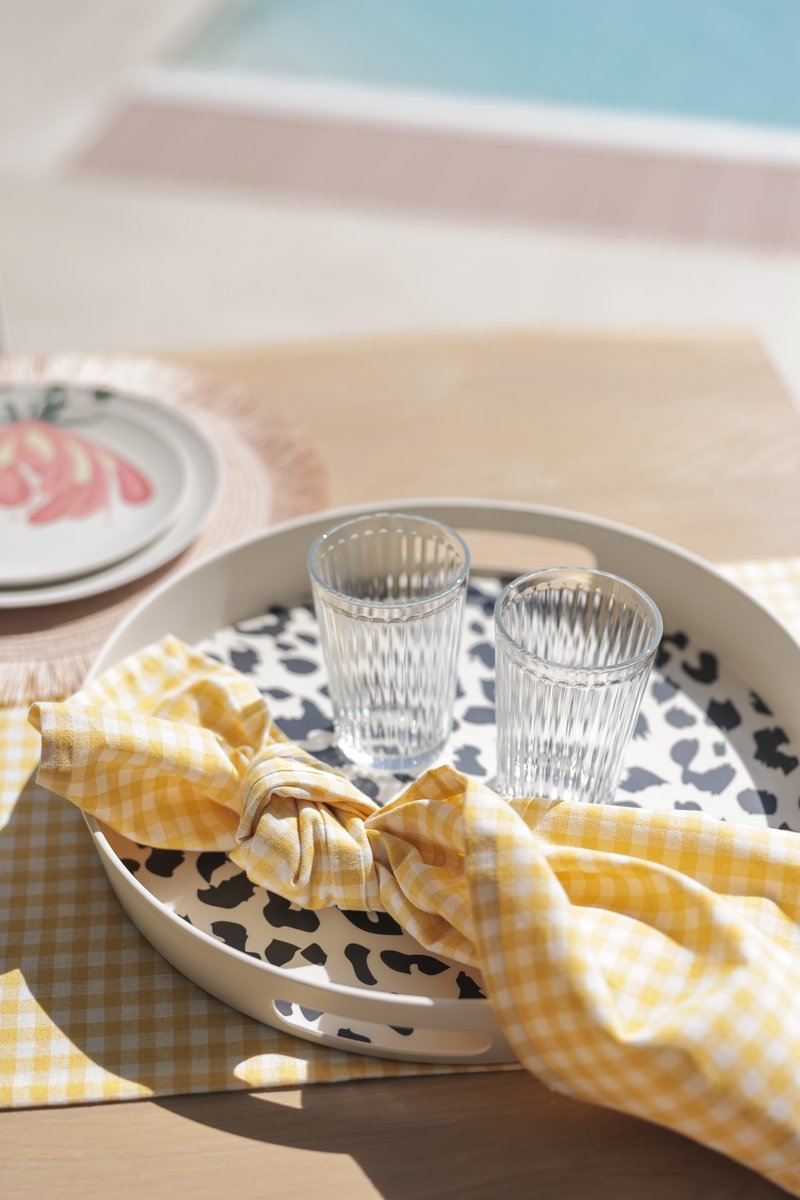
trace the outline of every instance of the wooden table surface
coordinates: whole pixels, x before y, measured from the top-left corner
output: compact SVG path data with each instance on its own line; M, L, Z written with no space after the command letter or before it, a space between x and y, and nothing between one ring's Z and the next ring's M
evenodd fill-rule
M528 501L578 509L642 527L718 561L800 554L800 418L758 343L745 335L680 337L519 334L508 336L425 338L183 354L182 361L246 379L263 395L264 403L288 414L316 440L328 465L332 504L416 496L467 496ZM187 1197L360 1198L497 1197L719 1200L780 1196L778 1189L709 1150L635 1119L564 1099L522 1071L353 1083L0 1114L0 1196L9 1200L113 1196L115 1200Z

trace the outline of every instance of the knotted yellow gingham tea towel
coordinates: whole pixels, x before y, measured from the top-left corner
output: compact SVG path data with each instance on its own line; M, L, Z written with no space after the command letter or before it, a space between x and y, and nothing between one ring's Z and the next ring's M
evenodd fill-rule
M624 808L527 800L507 801L448 766L430 770L381 810L342 777L282 739L259 692L243 676L170 638L124 661L64 704L35 704L30 717L42 734L41 782L138 842L160 847L226 851L251 879L306 907L385 908L428 949L479 966L500 1023L521 1061L550 1087L660 1123L740 1160L800 1196L800 843L793 833L722 824L695 813L659 814Z

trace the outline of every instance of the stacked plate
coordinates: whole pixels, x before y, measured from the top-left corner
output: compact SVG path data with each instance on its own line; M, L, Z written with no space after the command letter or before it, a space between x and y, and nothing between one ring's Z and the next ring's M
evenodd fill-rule
M8 382L0 384L0 608L16 608L65 602L102 593L133 581L167 563L193 542L213 514L221 489L222 469L213 447L185 413L110 389L90 386Z

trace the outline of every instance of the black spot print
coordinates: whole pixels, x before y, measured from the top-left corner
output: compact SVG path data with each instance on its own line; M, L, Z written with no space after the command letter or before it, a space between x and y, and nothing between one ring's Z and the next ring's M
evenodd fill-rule
M679 691L678 685L665 676L662 680L657 680L652 684L651 693L656 701L662 703L673 698Z
M650 733L650 728L647 719L644 714L640 711L637 715L633 736L633 740L646 740Z
M302 956L311 964L322 966L327 962L327 954L318 943L312 943L301 951Z
M453 764L456 769L467 774L482 777L487 776L487 771L480 762L481 749L471 745L463 745L457 747L453 756Z
M680 631L672 634L664 634L656 655L655 666L659 669L668 663L672 657L672 653L668 646L671 645L680 650L685 649L688 644L688 636Z
M279 640L276 643L276 648L283 652L289 652L293 651L295 647L293 641Z
M665 718L668 723L676 728L684 728L692 726L697 723L697 718L692 714L675 706L665 713Z
M687 766L692 762L699 749L699 741L695 739L684 739L674 744L672 748L671 755L672 759L680 765Z
M693 785L701 791L714 795L720 795L735 777L735 769L727 763L703 772L691 770L691 763L699 750L699 742L695 739L683 739L674 745L671 752L671 758L683 768L681 775L683 783Z
M426 954L406 954L398 951L384 950L380 956L385 965L395 971L411 975L414 965L422 975L432 976L437 975L448 969L445 963Z
M244 628L249 622L234 624L233 629L237 632L252 637L267 636L275 638L280 637L291 620L291 613L286 608L275 606L269 610L266 615L268 619L259 626Z
M478 658L487 668L494 669L495 665L495 651L493 645L488 642L475 643L476 644L470 648L469 655L472 659Z
M264 689L263 694L267 695L276 700L285 700L290 698L291 693L281 688L271 688L269 689Z
M494 680L481 680L481 687L486 699L491 705L495 705L496 701L496 689Z
M222 852L202 852L197 857L196 864L198 872L206 883L210 883L214 871L229 861L226 854Z
M619 785L622 790L629 793L637 793L656 786L663 785L666 781L651 771L637 767L631 767L628 771L626 777Z
M305 643L312 646L316 645L318 640L315 635L302 632L297 634L297 639Z
M241 650L233 649L230 652L230 658L232 666L237 670L244 674L251 674L259 664L260 660L258 654L251 648Z
M708 704L706 714L709 722L721 729L726 731L734 729L741 724L742 717L735 705L730 701L720 702L713 699Z
M306 675L312 673L318 669L317 664L310 660L296 657L292 658L281 659L281 663L284 668L294 674Z
M696 666L685 661L682 664L682 668L687 675L697 682L707 685L713 684L719 677L719 666L717 656L707 651L700 651L697 662Z
M185 855L182 851L165 849L152 849L145 863L147 870L153 874L162 878L168 878L172 876L177 868L185 861Z
M289 901L267 890L268 902L262 911L269 924L276 928L288 927L306 932L314 932L320 925L319 917L313 911L291 906Z
M323 1015L321 1011L306 1007L301 1005L300 1007L300 1011L305 1019L309 1022L313 1022L319 1019Z
M772 711L761 697L755 691L751 690L750 693L750 698L753 709L760 714L772 716L774 715Z
M470 631L475 634L479 635L483 633L483 625L479 622L475 621L470 624Z
M325 746L314 750L314 757L325 765L340 768L345 765L348 761L336 745ZM282 719L277 721L280 727L284 729L286 722Z
M702 772L696 772L685 769L682 774L683 782L692 784L699 790L712 795L721 795L729 785L735 777L735 770L730 764L724 764L716 768L712 768Z
M376 781L365 776L357 776L350 781L356 787L373 800L377 800L380 793L380 789Z
M664 634L662 638L662 642L670 643L680 650L684 650L687 646L689 642L688 636L685 632L679 631L674 631L676 632Z
M457 976L456 982L459 990L459 999L486 999L485 994L479 986L465 971L461 971Z
M673 807L677 810L683 810L702 811L701 807L696 801L676 801Z
M371 1039L364 1035L359 1034L348 1028L340 1028L337 1035L341 1038L351 1040L357 1042L369 1044L371 1043Z
M494 723L495 717L495 712L494 708L472 706L465 711L464 715L464 719L466 723L478 725L490 724Z
M315 730L329 732L333 727L330 718L325 716L313 701L303 698L302 703L302 715L297 718L280 717L276 722L289 739L295 741L300 741L308 737L311 732ZM323 757L320 751L314 752L317 758ZM345 761L339 756L339 762Z
M232 909L251 898L255 892L255 886L248 878L244 872L240 872L234 876L206 889L198 889L197 894L198 899L203 903L217 908Z
M123 857L121 860L122 863L130 873L135 874L140 869L141 865L137 860Z
M777 810L778 801L775 795L763 789L747 788L737 794L737 800L743 810L749 813L770 815L774 815Z
M800 762L797 757L783 754L778 748L789 741L788 736L782 728L776 727L755 732L754 737L756 745L755 759L770 768L781 770L784 775L788 775L796 769Z
M360 930L371 934L392 936L401 935L403 931L400 925L387 913L383 911L373 911L345 910L341 909L341 914L354 926Z
M289 963L298 951L299 946L277 939L273 939L266 948L265 953L265 958L271 964L275 966L282 967Z
M212 933L230 947L245 953L254 958L260 959L260 955L255 952L247 950L247 943L248 933L244 926L236 922L216 921L211 924Z
M390 1026L390 1028L401 1036L406 1037L410 1036L414 1031L413 1027L404 1027Z
M275 1010L285 1017L289 1017L292 1016L293 1010L293 1005L289 1002L282 1000L276 1000L274 1003Z
M495 605L495 599L479 590L473 583L469 583L467 591L467 602L475 606L479 606L482 610L485 616L490 617L493 613ZM481 628L479 625L475 632L480 634Z
M344 955L350 963L357 979L363 984L374 985L378 982L370 970L367 962L370 952L366 947L356 943L349 943L344 950Z

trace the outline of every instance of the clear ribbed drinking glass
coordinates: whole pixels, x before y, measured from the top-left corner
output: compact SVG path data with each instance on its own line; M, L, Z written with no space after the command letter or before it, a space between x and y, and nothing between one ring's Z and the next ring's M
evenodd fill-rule
M613 801L624 758L664 626L655 602L634 584L606 572L581 568L553 568L524 575L505 587L495 606L498 768L497 787L504 795L576 800L600 803Z
M470 559L466 544L454 530L432 519L397 513L378 513L349 520L320 535L310 550L309 568L339 747L350 760L383 770L408 770L427 764L440 752L450 733L457 680L457 664Z

